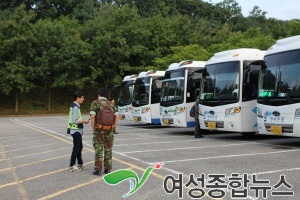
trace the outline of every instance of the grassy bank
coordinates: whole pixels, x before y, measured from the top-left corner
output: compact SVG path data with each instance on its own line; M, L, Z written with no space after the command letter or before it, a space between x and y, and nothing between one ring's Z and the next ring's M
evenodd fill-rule
M27 93L19 94L19 108L17 114L15 111L15 95L9 95L1 94L0 103L0 116L23 115L41 115L62 114L67 114L69 110L69 107L73 100L72 95L74 91L56 90L51 91L51 97L50 112L48 109L48 93L42 89L37 89ZM81 106L82 113L87 114L90 108L91 102L97 98L97 89L86 91L82 90L85 94L85 98L84 102Z

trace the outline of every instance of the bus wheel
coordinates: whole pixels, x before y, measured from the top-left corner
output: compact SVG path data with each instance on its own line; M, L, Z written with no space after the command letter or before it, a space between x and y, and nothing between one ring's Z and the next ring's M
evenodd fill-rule
M255 135L257 133L255 132L241 132L241 134L245 137L251 137Z

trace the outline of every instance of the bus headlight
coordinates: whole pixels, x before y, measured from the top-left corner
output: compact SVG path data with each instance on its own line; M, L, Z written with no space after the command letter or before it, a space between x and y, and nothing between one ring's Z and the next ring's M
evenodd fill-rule
M261 118L263 118L262 111L262 109L261 108L257 108L257 116Z
M176 108L174 111L174 115L184 112L185 108L186 107L178 107L180 108Z
M225 115L234 115L240 113L241 109L241 107L235 107L231 108L225 110Z
M300 118L300 109L297 109L295 112L295 118Z
M147 107L142 109L142 114L148 112L150 109L150 107Z

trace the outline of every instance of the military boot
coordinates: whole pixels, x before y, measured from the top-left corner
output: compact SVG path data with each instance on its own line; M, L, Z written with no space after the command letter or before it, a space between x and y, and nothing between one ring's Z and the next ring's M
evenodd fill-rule
M101 170L94 170L93 175L101 176Z

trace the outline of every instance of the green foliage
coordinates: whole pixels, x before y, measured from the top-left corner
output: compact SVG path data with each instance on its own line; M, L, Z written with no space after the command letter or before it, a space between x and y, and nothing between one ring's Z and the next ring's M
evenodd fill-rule
M61 19L52 21L48 19L44 20L39 20L35 25L35 35L36 41L35 45L36 53L34 57L34 65L31 71L31 74L35 79L40 80L50 88L63 87L72 87L80 89L84 88L84 84L90 81L89 78L91 72L82 77L83 71L89 68L84 61L90 54L88 45L81 40L77 21L64 18Z
M34 18L34 14L31 12L26 12L23 5L15 10L11 16L11 20L4 20L0 21L0 77L1 75L0 84L0 90L5 94L9 94L13 91L28 92L34 85L30 82L28 74L31 63L29 59L33 57L35 50L32 46L35 39L33 33L33 25L30 21Z
M222 43L214 44L213 44L208 48L209 52L218 52L227 50L231 49L244 48L257 48L263 50L267 50L271 45L275 43L275 40L270 36L265 36L260 33L260 28L252 28L247 31L248 32L242 33L237 33L229 37L224 41Z
M159 66L160 69L165 70L166 70L171 63L178 63L184 60L189 60L204 61L208 60L211 56L211 55L207 50L196 44L196 45L183 46L171 47L172 51L172 54L170 54L162 58L157 58L155 61L156 66Z
M293 36L296 35L300 35L300 21L298 20L292 20L288 22L288 25L289 35Z
M255 6L246 18L241 13L241 9L236 0L225 0L217 4L213 4L197 0L114 0L39 0L3 0L0 4L0 93L11 96L20 94L21 97L39 87L40 95L48 96L48 109L50 109L51 90L72 91L76 89L91 90L105 86L111 89L120 83L124 76L152 69L157 70L165 70L171 63L189 59L194 60L208 60L215 52L238 48L251 48L268 49L277 39L300 34L300 20L284 21L266 17L266 12Z
M86 0L76 6L74 9L74 10L71 15L75 18L79 20L82 23L87 22L85 21L92 20L94 18L95 14L95 0Z

